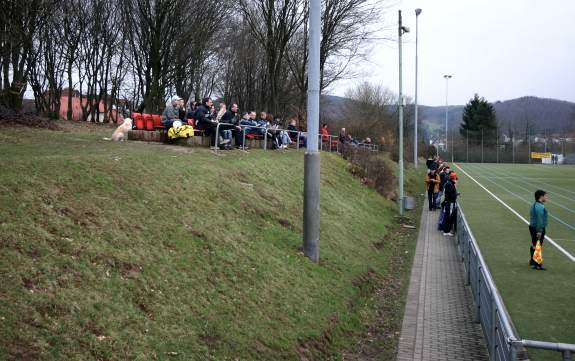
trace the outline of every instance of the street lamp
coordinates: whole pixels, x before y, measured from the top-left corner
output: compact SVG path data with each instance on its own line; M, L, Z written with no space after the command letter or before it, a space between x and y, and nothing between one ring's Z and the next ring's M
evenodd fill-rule
M307 101L308 109L308 133L307 148L304 158L304 214L303 247L304 255L317 264L319 260L320 205L320 155L318 151L320 79L320 47L321 25L321 0L310 0L309 5L309 27L308 90L308 97Z
M452 75L446 74L448 75L443 75L446 80L446 100L445 119L445 149L447 152L448 148L448 80L452 78Z
M417 168L418 166L418 17L422 11L419 7L415 10L416 18L416 47L415 70L415 110L414 131L414 167Z
M399 165L398 163L399 171L399 188L400 216L402 216L404 211L403 177L403 112L404 102L402 92L402 38L403 34L409 32L409 27L402 26L402 22L401 9L398 12L398 34L399 56L399 102L398 106L399 112Z

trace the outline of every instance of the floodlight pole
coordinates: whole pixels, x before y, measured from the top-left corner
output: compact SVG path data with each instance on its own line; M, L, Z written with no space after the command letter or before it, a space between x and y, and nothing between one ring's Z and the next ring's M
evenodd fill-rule
M321 20L321 0L309 0L309 46L308 73L307 126L308 134L306 152L304 156L304 206L303 247L304 255L316 263L319 262L320 207L320 154L318 150L319 115L320 75L320 42Z
M406 27L402 26L402 21L401 10L398 10L398 34L399 56L399 99L398 103L399 117L399 158L398 162L399 172L399 212L401 217L404 212L404 193L403 180L404 176L403 161L403 108L404 106L402 90L402 35L410 30Z
M414 132L414 168L418 168L418 18L422 11L420 8L415 10L416 18L416 45L415 68L415 111Z
M448 80L453 77L451 76L453 75L446 74L444 77L446 81L446 100L445 119L445 150L448 151L448 103Z

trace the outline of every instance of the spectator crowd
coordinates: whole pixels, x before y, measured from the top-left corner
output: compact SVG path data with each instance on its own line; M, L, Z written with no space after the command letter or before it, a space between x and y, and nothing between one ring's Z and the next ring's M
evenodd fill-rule
M274 149L286 149L290 144L299 143L301 147L306 147L307 137L305 131L302 127L298 127L296 118L290 119L286 122L279 118L265 112L258 113L254 110L241 113L238 105L234 103L229 108L223 103L219 103L217 109L211 98L207 97L200 102L190 101L187 106L182 98L178 96L174 96L166 107L161 117L163 126L169 130L169 134L175 138L180 134L189 134L190 130L197 130L202 131L204 135L210 137L210 144L213 149L216 145L216 136L218 147L224 149L232 149L232 143L237 148L245 149L244 144L244 135L259 138L266 136L271 140ZM353 137L342 127L339 137L339 141L342 145L347 144L355 146L362 144L372 144L371 138L367 138L361 142ZM326 143L331 141L327 125L323 123L321 131L322 142Z
M428 201L428 206L430 211L440 210L438 225L438 230L443 232L444 236L454 236L454 232L456 228L457 218L457 198L459 194L457 188L458 177L456 172L451 169L449 165L437 156L428 158L426 163L427 169L427 173L425 179Z

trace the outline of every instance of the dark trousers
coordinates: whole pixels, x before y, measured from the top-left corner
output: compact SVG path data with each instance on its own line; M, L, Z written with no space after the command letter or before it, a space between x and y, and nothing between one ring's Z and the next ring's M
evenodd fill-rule
M231 130L233 136L235 141L236 146L241 146L243 143L243 134L241 128L239 130L235 125L231 124L221 123L220 126L220 134L222 134L224 130Z
M542 247L544 242L545 234L545 228L542 230L540 239L537 236L537 232L535 227L529 226L529 230L531 237L531 241L532 243L530 247L530 265L535 265L536 263L537 262L533 261L533 256L536 244L539 239L540 242Z
M446 233L447 233L451 232L454 227L456 221L457 213L457 207L456 203L449 202L445 202L443 209L444 214L444 218L442 226L442 230Z
M427 193L428 195L429 210L434 210L436 207L436 202L438 193L435 193L433 188L430 189L429 188Z
M210 144L211 146L215 146L215 139L216 133L217 123L207 122L196 123L196 127L198 130L202 130L204 131L204 135L209 136L210 136Z

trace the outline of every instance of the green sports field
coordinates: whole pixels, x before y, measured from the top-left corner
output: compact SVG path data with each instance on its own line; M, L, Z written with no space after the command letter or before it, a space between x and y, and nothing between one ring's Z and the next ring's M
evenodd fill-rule
M521 338L554 342L575 343L575 231L575 166L553 165L473 164L460 163L454 167L459 176L458 190L461 194L459 202L466 216L513 321ZM549 223L546 234L558 245L552 245L548 240L544 245L544 264L548 271L535 271L528 266L530 238L527 226L520 217L502 204L501 201L528 220L530 204L534 201L533 192L540 188L548 192L549 200L546 206L549 211ZM560 360L560 354L555 352L530 351L533 360Z

